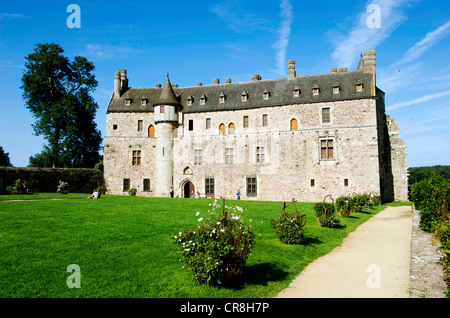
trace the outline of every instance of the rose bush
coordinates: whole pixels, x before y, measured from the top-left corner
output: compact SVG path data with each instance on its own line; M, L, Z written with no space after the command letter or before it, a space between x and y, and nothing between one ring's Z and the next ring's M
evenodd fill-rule
M215 200L211 205L212 209L202 213L198 212L196 214L198 221L197 225L191 228L185 228L172 238L178 246L178 252L180 256L180 261L186 265L182 268L188 269L193 275L196 281L200 283L206 283L212 285L224 285L230 282L233 275L240 273L242 268L246 261L255 242L255 234L251 225L245 223L242 216L244 212L242 208L233 205L229 206L225 206L225 200L222 206Z

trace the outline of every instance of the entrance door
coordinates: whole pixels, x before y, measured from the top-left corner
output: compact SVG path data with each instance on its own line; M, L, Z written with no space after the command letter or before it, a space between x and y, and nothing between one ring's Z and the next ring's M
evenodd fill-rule
M192 182L186 182L184 186L184 198L192 198L193 196L192 194L195 189L195 188Z

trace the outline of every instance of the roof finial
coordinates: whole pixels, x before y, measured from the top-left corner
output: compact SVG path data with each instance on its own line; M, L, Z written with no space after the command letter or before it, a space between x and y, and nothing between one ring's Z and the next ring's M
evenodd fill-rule
M169 78L169 72L167 72L167 78Z

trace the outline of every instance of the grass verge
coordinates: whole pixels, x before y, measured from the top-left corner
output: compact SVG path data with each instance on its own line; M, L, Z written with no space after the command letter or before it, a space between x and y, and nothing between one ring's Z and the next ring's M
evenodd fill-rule
M196 212L207 213L211 199L149 198L105 195L99 200L86 200L88 194L70 194L62 197L73 200L52 200L0 202L0 297L102 297L187 298L208 297L223 298L272 297L285 288L309 263L340 245L343 239L359 225L387 206L378 206L372 210L354 214L349 218L341 218L342 227L333 229L318 227L313 208L314 203L297 203L298 210L307 215L306 245L285 245L276 238L270 224L271 220L281 215L281 202L243 201L228 200L227 204L234 203L248 210L244 213L247 221L251 219L257 235L256 244L245 266L240 280L231 287L227 288L198 285L187 271L183 270L172 237L186 226L193 226L197 221ZM71 263L79 265L81 272L81 289L68 289L66 282L70 274L66 270ZM42 194L36 196L42 199L56 199L55 194ZM9 196L0 196L1 200Z

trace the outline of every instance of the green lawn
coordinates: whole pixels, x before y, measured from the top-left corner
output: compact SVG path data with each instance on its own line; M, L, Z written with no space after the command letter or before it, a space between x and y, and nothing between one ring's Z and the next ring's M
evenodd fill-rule
M293 278L313 260L329 252L341 243L344 237L362 223L386 206L381 206L371 211L355 214L348 218L342 218L341 223L344 227L336 229L320 228L314 216L313 203L296 204L307 217L306 231L307 244L295 246L283 245L273 234L269 221L281 215L281 202L232 201L247 210L244 214L247 220L251 219L257 235L256 244L244 268L240 283L232 288L214 287L198 285L182 267L172 237L186 226L194 225L197 221L196 212L206 213L212 200L206 199L177 199L149 198L105 195L99 200L86 200L87 194L35 194L34 198L71 198L71 200L9 201L0 202L0 297L163 297L167 298L228 297L272 297L289 285ZM70 264L78 264L81 270L81 288L69 289L65 283L70 274L65 271ZM0 200L11 200L10 196L0 196ZM16 195L13 199L23 199Z

